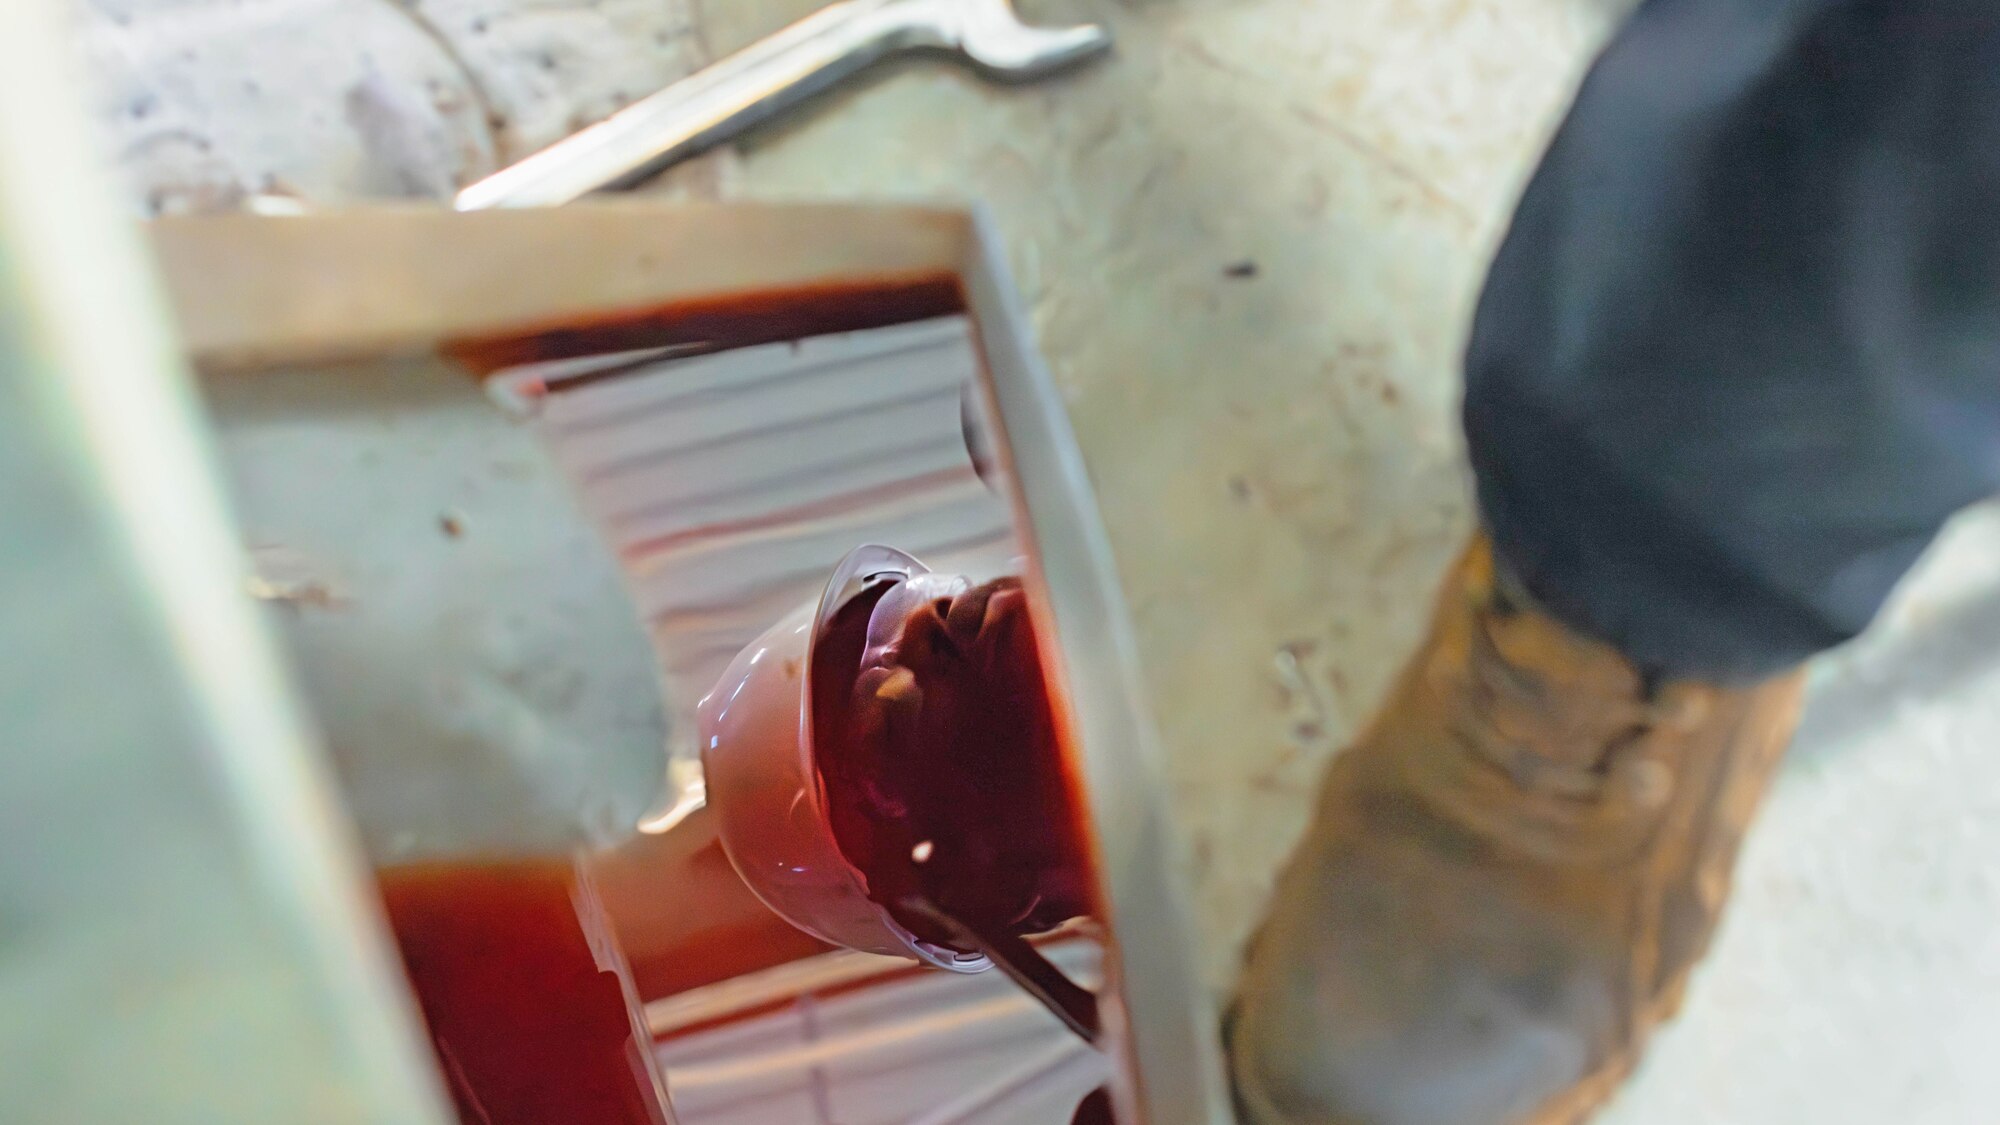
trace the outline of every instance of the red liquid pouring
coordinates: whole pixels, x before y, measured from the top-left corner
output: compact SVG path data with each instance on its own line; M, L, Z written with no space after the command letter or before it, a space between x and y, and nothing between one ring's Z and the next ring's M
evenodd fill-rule
M497 863L408 865L378 871L379 886L407 972L431 1035L439 1066L464 1125L664 1125L668 1122L648 1036L636 1017L637 999L589 884L566 858Z
M869 896L916 936L943 946L964 949L963 930L1018 936L1047 931L1069 919L1094 913L1095 898L1084 829L1020 580L1007 578L923 607L905 622L893 657L907 675L890 684L878 675L856 682L869 616L889 586L868 586L835 613L814 645L811 701L815 757L826 794L829 821L843 853L866 878ZM962 925L940 925L940 914Z

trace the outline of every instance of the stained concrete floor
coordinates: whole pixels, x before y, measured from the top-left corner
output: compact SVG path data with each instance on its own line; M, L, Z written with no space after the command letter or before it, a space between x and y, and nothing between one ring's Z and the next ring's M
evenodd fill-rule
M1119 33L1118 55L1086 73L1020 90L995 90L945 66L908 65L744 145L724 192L748 197L979 197L994 209L1098 487L1138 626L1190 852L1210 984L1224 992L1276 865L1304 824L1315 776L1371 708L1421 629L1434 582L1472 521L1456 426L1457 359L1484 262L1535 154L1618 9L1582 0L1367 0L1310 6L1266 0L1137 0L1033 5L1038 19L1102 18ZM1616 1125L1996 1120L2000 1102L2000 982L2000 706L2000 511L1972 513L1869 640L1823 662L1807 723L1745 858L1736 904L1686 1012L1606 1119ZM812 6L809 0L761 0L707 12L710 41L720 49Z

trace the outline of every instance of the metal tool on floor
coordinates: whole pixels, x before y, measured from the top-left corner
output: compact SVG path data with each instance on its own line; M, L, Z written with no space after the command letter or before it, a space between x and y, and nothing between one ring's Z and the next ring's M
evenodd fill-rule
M460 211L562 204L599 189L628 186L689 155L733 137L888 56L908 51L944 51L963 58L993 78L1018 82L1042 77L1106 50L1112 41L1108 29L1096 24L1043 29L1023 23L1008 0L841 0L537 153L464 188L453 203Z

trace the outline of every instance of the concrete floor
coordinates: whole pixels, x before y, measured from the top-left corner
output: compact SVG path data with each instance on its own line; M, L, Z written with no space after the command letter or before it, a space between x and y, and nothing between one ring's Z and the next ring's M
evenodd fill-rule
M1032 88L998 92L944 66L908 66L744 146L724 190L761 198L978 196L995 210L1097 484L1138 625L1190 847L1211 985L1224 992L1276 865L1303 825L1316 774L1367 713L1422 627L1435 579L1471 523L1454 413L1459 352L1478 278L1518 186L1615 10L1583 0L1376 0L1304 6L1267 0L1039 4L1041 19L1103 18L1120 34L1118 56L1087 73ZM2000 1074L1981 1063L2000 1051L2000 843L2000 728L2000 512L1970 515L1873 637L1824 663L1806 727L1743 863L1736 906L1686 1012L1606 1119L1618 1125L1993 1120L2000 1112ZM809 0L763 0L708 13L710 40L722 48L811 5Z
M1223 994L1277 864L1304 824L1315 776L1369 711L1420 631L1435 580L1472 521L1456 424L1457 359L1481 271L1516 191L1586 59L1617 18L1618 0L1369 0L1310 5L1261 0L1049 0L1024 7L1038 19L1101 18L1120 35L1117 55L1081 75L1004 91L933 61L896 66L702 166L693 190L756 198L981 198L994 209L1097 485L1143 643L1188 840L1211 987ZM2000 876L1986 864L2000 844L2000 589L2000 511L1972 513L1872 638L1825 662L1805 729L1744 861L1737 904L1686 1011L1607 1119L1619 1125L1994 1121L2000 1109L2000 965ZM816 6L817 0L737 0L729 5L412 0L439 42L405 46L427 130L381 129L374 109L409 101L391 62L350 88L327 62L324 86L365 93L319 140L274 149L290 118L256 117L240 89L212 115L276 123L231 133L170 169L204 185L279 181L315 198L428 191L435 175L461 179L621 92L606 85L731 48ZM595 38L568 90L570 54L547 82L497 82L520 69L459 39L486 9L562 9ZM124 151L128 169L181 158L141 138ZM488 137L475 120L480 99L521 110ZM101 10L204 7L193 0L97 0ZM290 66L281 50L219 56L273 73ZM190 55L178 65L220 89L223 64ZM145 94L109 103L130 131ZM101 54L129 39L122 25L99 27ZM630 52L643 25L663 53ZM325 3L297 1L318 20L337 17ZM212 0L213 11L278 8Z
M912 64L746 144L724 190L750 197L977 197L993 208L1094 476L1143 641L1185 817L1214 986L1225 986L1276 862L1303 826L1308 794L1325 760L1364 716L1422 627L1432 586L1471 523L1457 429L1455 364L1478 277L1509 200L1603 22L1589 11L1545 3L1523 10L1424 2L1350 4L1334 14L1276 2L1041 5L1039 19L1102 18L1120 35L1117 56L1085 73L1027 88L998 91L951 67ZM709 32L719 46L748 33L716 11Z

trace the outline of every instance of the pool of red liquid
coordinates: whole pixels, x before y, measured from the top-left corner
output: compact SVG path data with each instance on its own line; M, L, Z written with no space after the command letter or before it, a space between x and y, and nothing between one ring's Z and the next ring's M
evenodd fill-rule
M664 1096L629 975L589 882L567 858L499 862L418 864L379 869L378 884L407 973L431 1037L440 1071L464 1125L665 1125Z

